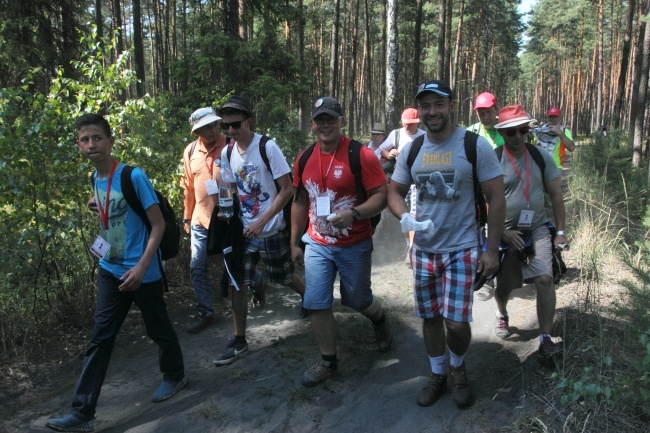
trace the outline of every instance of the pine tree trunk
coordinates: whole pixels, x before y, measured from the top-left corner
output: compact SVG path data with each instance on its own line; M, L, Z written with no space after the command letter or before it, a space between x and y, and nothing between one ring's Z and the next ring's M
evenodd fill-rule
M395 107L396 89L396 81L398 54L397 39L398 34L397 29L397 0L387 0L387 39L386 72L386 80L385 107L386 119L388 123L387 127L391 128L398 125L398 118Z

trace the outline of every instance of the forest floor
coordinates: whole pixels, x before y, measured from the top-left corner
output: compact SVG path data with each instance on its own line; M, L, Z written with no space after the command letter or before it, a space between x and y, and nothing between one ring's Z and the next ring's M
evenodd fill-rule
M421 322L414 314L410 269L404 264L404 242L397 220L385 212L381 226L375 238L372 277L374 293L381 298L388 312L395 339L391 350L384 354L378 352L370 323L359 314L341 305L336 291L335 313L338 329L339 375L314 388L304 388L300 382L304 370L320 359L309 323L299 318L299 298L287 289L274 285L268 291L266 308L251 310L248 322L249 353L227 366L215 367L211 361L223 348L233 329L227 299L219 298L217 324L198 335L188 334L185 329L193 314L193 294L187 279L167 294L168 306L183 348L188 386L167 402L152 403L149 398L160 382L156 347L146 336L137 308L132 309L128 322L118 339L99 402L95 431L108 432L330 432L498 432L562 431L563 417L558 409L557 394L550 376L555 369L554 362L540 362L534 290L528 286L514 292L509 308L512 336L502 341L494 335L495 304L493 299L474 302L473 339L467 355L467 368L476 399L475 404L464 411L456 407L449 391L431 407L419 407L415 401L419 390L425 385L430 369L422 339ZM75 355L58 360L53 358L31 369L34 373L19 380L5 377L0 385L4 402L0 407L0 432L48 432L44 425L48 417L67 414L72 391L80 371L85 341L80 340L72 350ZM558 290L558 316L575 301L572 286L578 270L572 269ZM543 419L549 430L536 429L533 425ZM570 251L566 256L567 264L572 267Z

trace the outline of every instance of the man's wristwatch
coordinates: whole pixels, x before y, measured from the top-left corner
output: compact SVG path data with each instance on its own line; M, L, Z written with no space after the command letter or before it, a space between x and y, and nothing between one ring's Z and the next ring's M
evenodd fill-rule
M562 236L566 236L565 231L563 230L558 230L556 233L556 235Z
M351 210L353 217L353 221L356 221L360 219L361 217L361 213L360 215L359 211L354 208L349 209Z
M182 221L183 223L187 223L191 222L191 219L187 219L185 217Z

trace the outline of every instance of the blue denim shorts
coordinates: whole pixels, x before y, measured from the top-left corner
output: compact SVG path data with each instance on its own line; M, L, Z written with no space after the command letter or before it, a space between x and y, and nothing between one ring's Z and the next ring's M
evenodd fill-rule
M371 238L351 246L342 247L326 246L313 241L306 233L302 238L306 245L304 258L306 287L303 305L306 309L317 310L331 309L334 300L333 285L338 271L340 278L340 291L342 304L357 311L363 311L371 305L373 298L371 287L371 264L373 245Z

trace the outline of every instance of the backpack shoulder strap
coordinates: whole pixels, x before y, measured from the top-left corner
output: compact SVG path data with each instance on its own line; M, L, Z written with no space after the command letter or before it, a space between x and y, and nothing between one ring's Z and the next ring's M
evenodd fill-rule
M398 149L399 147L400 130L399 128L394 131L396 131L395 135L394 146L395 149Z
M366 199L366 191L362 183L361 165L360 156L362 144L355 140L352 140L350 143L348 153L348 157L350 168L355 178L355 183L357 198L358 203L363 203Z
M191 146L188 152L188 160L190 160L193 154L198 141L198 139L191 143Z
M142 204L138 197L133 184L132 178L132 174L134 167L126 164L121 173L121 183L122 193L127 203L142 220L150 231L151 229L150 224Z
M407 164L409 171L410 171L419 152L424 142L424 134L415 138L412 143L407 159Z
M540 151L538 147L528 143L526 145L527 149L530 154L532 158L542 171L542 175L543 175L545 170L546 164Z
M231 157L234 146L235 141L234 140L230 140L230 137L227 137L226 144L227 142L227 161L230 166Z
M477 147L478 135L470 131L466 131L464 138L464 147L467 159L468 159L472 166L473 182L475 194L476 196L479 192L479 182L477 176L477 172L476 168L477 164Z
M302 176L307 162L315 149L316 143L314 143L302 152L298 161L298 174L300 179L300 183L297 188L299 190L304 188L302 180Z
M264 162L269 172L270 172L272 176L273 174L268 156L266 148L266 144L270 139L267 135L262 135L259 145L259 149L262 159Z
M501 161L502 160L503 152L504 151L503 146L499 146L493 150L495 151L495 152L499 161Z
M540 169L542 174L542 179L544 179L544 176L546 164L542 155L538 147L529 143L526 143L526 147L531 157ZM495 149L495 152L500 162L502 158L504 150L503 146L500 146Z

